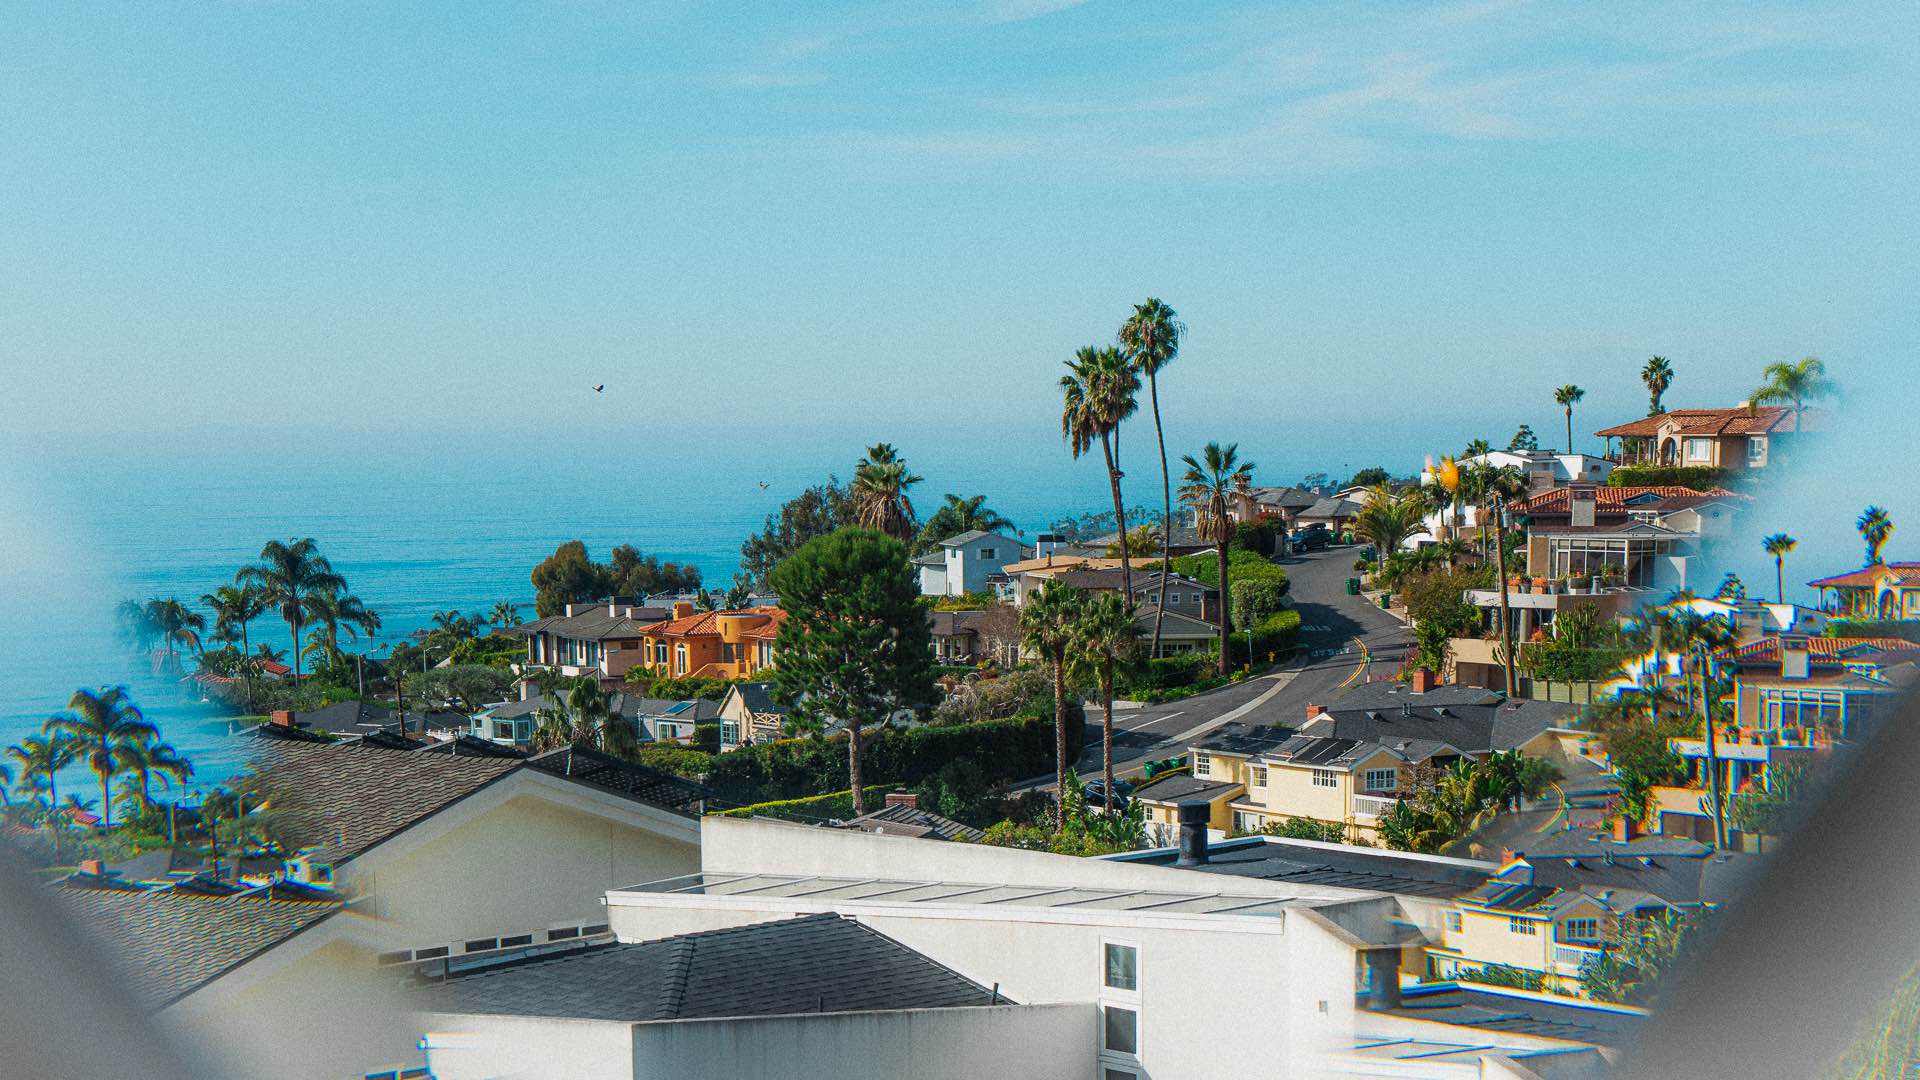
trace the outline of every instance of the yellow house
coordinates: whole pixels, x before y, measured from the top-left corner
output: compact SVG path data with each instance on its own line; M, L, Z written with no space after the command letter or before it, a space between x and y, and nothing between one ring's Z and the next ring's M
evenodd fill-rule
M1344 826L1348 841L1377 842L1379 821L1414 787L1414 769L1438 767L1466 756L1456 747L1429 740L1410 739L1387 743L1298 735L1247 762L1246 794L1230 804L1233 830L1247 833L1291 817Z
M1920 619L1920 562L1896 562L1870 566L1857 570L1808 582L1809 586L1819 589L1824 602L1827 590L1832 589L1835 595L1834 607L1840 614L1889 620Z
M787 613L776 606L696 613L690 603L675 603L670 619L640 628L640 659L635 665L657 676L732 679L752 678L774 667L777 633Z

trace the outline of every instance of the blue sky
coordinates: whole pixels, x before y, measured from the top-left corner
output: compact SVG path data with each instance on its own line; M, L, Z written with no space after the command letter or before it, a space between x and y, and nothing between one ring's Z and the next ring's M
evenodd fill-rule
M1078 345L1107 339L1131 303L1157 293L1189 323L1187 351L1162 386L1174 444L1233 438L1297 472L1560 425L1549 393L1567 380L1587 387L1583 430L1644 411L1637 365L1657 351L1678 368L1671 404L1732 404L1770 360L1818 354L1856 388L1911 370L1915 341L1917 8L1910 4L1658 5L1147 5L1019 0L762 7L577 2L536 5L53 5L11 13L0 51L0 252L9 282L0 313L0 364L9 376L11 440L99 451L103 426L160 454L272 443L291 428L322 444L407 434L611 431L639 416L685 418L696 443L722 425L842 443L1054 438L1058 365Z

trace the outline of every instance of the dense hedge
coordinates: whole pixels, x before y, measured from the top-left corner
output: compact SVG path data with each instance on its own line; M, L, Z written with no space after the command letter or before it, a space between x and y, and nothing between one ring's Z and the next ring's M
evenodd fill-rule
M1910 641L1920 642L1920 621L1908 620L1849 619L1834 619L1829 625L1828 635L1837 638L1903 638Z
M1726 478L1722 470L1704 466L1674 466L1630 465L1616 468L1609 476L1608 485L1612 487L1677 486L1692 488L1697 491L1705 491L1722 485Z
M1290 587L1290 579L1283 569L1268 559L1248 550L1230 547L1229 554L1229 581L1256 580L1273 582L1285 594ZM1218 556L1210 552L1174 558L1171 562L1173 571L1212 586L1218 587Z
M1555 640L1529 643L1521 653L1522 665L1532 677L1553 682L1598 682L1614 678L1623 663L1637 653L1633 649L1600 647L1594 648L1571 647Z
M1300 612L1294 608L1272 613L1253 627L1252 660L1264 664L1270 654L1277 659L1286 655L1296 646L1302 623ZM1247 635L1244 628L1237 628L1230 638L1233 660L1237 663L1247 663Z
M749 817L758 815L815 819L845 819L853 816L852 791L848 790L802 798L764 802L720 812L725 816ZM867 804L870 809L878 809L890 785L869 785L865 790Z
M994 785L1051 774L1054 769L1054 727L1051 715L1018 717L967 724L884 730L868 739L863 759L863 774L884 784L912 786L933 775L949 762L966 757L980 766L987 784ZM705 781L721 800L739 805L803 797L819 792L850 791L847 748L844 735L821 739L805 738L753 745L716 756ZM1084 723L1069 724L1069 753L1077 756L1084 739Z

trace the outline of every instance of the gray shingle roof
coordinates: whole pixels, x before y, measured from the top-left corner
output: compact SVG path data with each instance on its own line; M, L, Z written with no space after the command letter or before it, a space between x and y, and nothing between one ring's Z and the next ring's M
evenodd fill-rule
M640 801L688 814L698 814L712 792L701 784L665 772L615 758L595 750L569 746L534 756L526 761L529 767Z
M263 784L286 814L295 844L318 846L317 858L339 863L355 856L421 820L491 784L524 764L518 759L430 755L359 743L313 743L277 741L263 744L255 763Z
M1352 847L1262 836L1232 840L1211 846L1208 862L1192 869L1207 873L1438 898L1463 896L1486 882L1493 870L1492 865L1461 860L1422 858L1380 849ZM1124 860L1152 865L1174 865L1177 855L1169 850L1146 858Z
M1493 1031L1530 1035L1609 1047L1621 1044L1644 1018L1638 1014L1582 1005L1557 1003L1444 985L1431 989L1405 990L1401 1006L1388 1011L1398 1016Z
M785 716L787 710L786 706L780 704L773 699L770 692L771 683L766 682L735 683L729 693L737 693L746 709L751 713Z
M1395 682L1360 685L1334 701L1323 716L1313 719L1302 730L1304 734L1396 744L1405 740L1427 740L1446 744L1468 753L1513 749L1551 727L1565 722L1577 713L1579 706L1528 699L1508 699L1496 691L1451 685L1436 687L1423 694L1414 693L1407 685Z
M1237 720L1223 725L1194 745L1194 749L1248 756L1268 751L1284 743L1296 733L1290 729L1266 724L1252 725Z
M1211 802L1228 793L1244 787L1243 785L1193 777L1189 774L1178 774L1162 779L1158 779L1136 792L1138 798L1158 802L1175 802L1185 800L1202 800Z
M957 547L982 539L991 537L1014 543L1010 538L998 533L975 529L966 531L947 538L941 541L941 546L946 548ZM1019 550L1019 545L1015 544L1016 555Z
M144 1009L157 1010L338 911L340 903L297 902L248 896L206 896L170 889L134 891L93 889L56 885L57 901L82 935L94 941L106 957L124 973L124 986Z
M993 998L988 990L915 951L855 921L830 913L633 943L621 943L474 971L421 987L416 1007L434 1013L566 1017L630 1022L987 1005Z
M718 716L719 702L703 699L692 699L690 707L684 700L651 698L616 690L607 695L608 708L614 713L631 720L644 716L672 716L677 720L691 720L702 723L714 720ZM488 710L487 716L496 719L509 719L532 714L550 703L544 694L536 694L528 698L504 703Z
M862 816L850 819L842 823L843 827L869 832L979 842L985 835L983 831L930 811L897 803Z

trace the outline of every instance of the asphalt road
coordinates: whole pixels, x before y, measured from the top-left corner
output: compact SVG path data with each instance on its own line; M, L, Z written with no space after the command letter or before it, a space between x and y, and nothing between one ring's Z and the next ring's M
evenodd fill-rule
M1302 635L1296 656L1273 672L1200 695L1153 706L1115 711L1115 766L1117 775L1136 776L1148 760L1173 756L1228 720L1297 726L1303 721L1307 704L1329 705L1348 689L1370 678L1392 677L1412 640L1401 621L1356 596L1345 595L1345 582L1354 575L1355 548L1340 547L1280 560L1291 580L1290 594L1302 617ZM1089 701L1086 749L1075 769L1086 780L1102 773L1099 703ZM1051 782L1037 781L1022 787L1051 787Z

